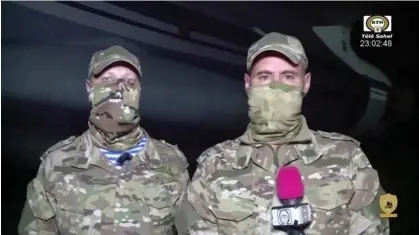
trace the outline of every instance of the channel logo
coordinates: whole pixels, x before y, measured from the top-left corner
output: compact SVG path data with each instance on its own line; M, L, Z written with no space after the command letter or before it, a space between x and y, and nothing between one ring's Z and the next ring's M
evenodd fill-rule
M363 30L364 32L383 33L388 33L392 31L392 16L388 15L368 15L363 17Z

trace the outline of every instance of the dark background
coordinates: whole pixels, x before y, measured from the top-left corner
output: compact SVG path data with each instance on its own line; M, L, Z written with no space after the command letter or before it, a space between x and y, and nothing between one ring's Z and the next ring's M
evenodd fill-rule
M25 198L26 185L35 175L40 162L38 157L50 146L69 136L80 134L86 130L89 107L85 93L84 81L90 56L95 51L114 44L120 44L138 55L143 64L144 75L144 91L141 102L142 125L155 139L164 139L170 143L177 144L189 159L191 175L195 168L195 159L205 149L224 140L235 138L243 132L247 123L246 104L242 81L247 47L260 36L249 29L256 25L266 32L275 30L297 36L303 41L310 61L309 70L313 73L312 90L305 100L304 111L311 129L337 132L350 135L358 139L373 165L379 172L382 185L387 192L397 195L399 200L398 218L391 220L391 234L412 234L418 206L417 169L418 164L417 135L418 106L416 101L417 81L417 39L413 15L418 9L418 3L363 3L359 2L349 3L272 2L258 3L190 3L187 8L183 4L164 2L113 2L112 5L178 26L178 33L168 33L129 18L113 15L79 3L69 2L43 4L42 11L16 4L2 2L2 92L1 101L2 117L2 222L4 234L15 234L18 222ZM351 25L351 46L358 56L379 68L390 78L392 86L384 88L389 94L383 118L362 132L354 132L355 127L366 111L370 79L355 72L329 50L311 30L312 25ZM75 23L45 13L58 4L103 17L139 28L145 28L174 38L219 50L243 57L243 65L210 59L133 40L129 31L123 36ZM362 30L362 16L369 13L388 14L393 16L394 47L390 48L359 48L359 36ZM223 40L243 49L234 49L193 39L190 35L191 30ZM207 10L216 9L215 15L226 13L241 22L233 24L203 14L195 9Z

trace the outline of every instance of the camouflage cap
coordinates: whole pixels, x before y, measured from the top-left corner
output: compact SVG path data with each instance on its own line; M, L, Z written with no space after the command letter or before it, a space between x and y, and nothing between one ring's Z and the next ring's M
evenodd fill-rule
M137 57L121 46L116 45L94 53L91 59L88 73L89 77L92 73L96 75L100 73L108 66L113 63L123 61L121 62L126 62L132 65L137 70L140 75L142 75L141 67L139 59Z
M260 39L251 45L248 51L247 58L247 70L251 70L250 69L255 58L262 53L268 51L274 51L279 52L285 56L289 59L294 63L297 64L301 63L304 69L306 69L308 65L308 60L301 42L295 37L275 32L271 32Z

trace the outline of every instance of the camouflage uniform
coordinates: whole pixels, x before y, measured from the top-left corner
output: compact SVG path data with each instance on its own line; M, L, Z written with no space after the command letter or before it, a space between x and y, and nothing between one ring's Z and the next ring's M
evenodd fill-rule
M384 192L380 186L378 174L372 167L366 156L361 149L359 142L350 137L339 134L309 130L304 118L302 127L294 142L275 145L260 143L252 143L248 137L248 130L241 137L218 144L202 153L198 160L198 166L191 183L188 187L188 199L201 218L194 222L189 229L189 234L248 235L287 234L272 229L270 214L271 207L281 205L275 194L275 181L278 168L287 164L291 164L299 168L305 188L305 194L303 200L311 205L313 222L304 232L308 235L342 235L346 234L355 235L389 234L389 224L388 219L379 219L380 212L378 199ZM295 42L295 38L279 34L269 34L249 49L248 62L248 68L255 57L253 53L266 49L277 50L297 61L305 57L302 46Z
M143 149L126 164L121 167L117 167L110 163L97 145L98 135L91 128L79 137L72 137L57 144L46 151L41 158L42 162L35 178L29 184L27 188L27 200L19 226L19 234L36 235L68 234L81 235L150 234L169 235L174 233L173 229L174 221L184 198L189 177L187 170L188 165L186 159L177 147L149 137L143 129L138 127L131 136L131 140L138 139L133 137L137 135L141 137L147 136L148 141ZM114 55L121 49L113 47L110 54ZM121 60L117 55L114 60ZM120 143L117 148L123 147ZM105 96L99 100L104 101Z

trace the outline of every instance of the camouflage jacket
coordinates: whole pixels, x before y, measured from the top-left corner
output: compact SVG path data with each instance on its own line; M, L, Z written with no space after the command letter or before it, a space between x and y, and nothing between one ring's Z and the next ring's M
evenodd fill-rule
M36 178L31 181L27 188L27 200L19 226L19 234L48 235L56 234L67 235L87 235L143 234L147 235L155 234L164 235L173 234L174 218L186 193L186 187L189 180L187 169L188 164L183 154L175 147L164 142L149 138L145 148L125 166L119 169L111 164L97 147L92 146L88 131L77 138L73 137L57 144L48 150L44 155Z
M349 137L334 133L319 132L310 131L310 143L283 145L276 149L269 145L244 145L239 139L226 141L206 150L198 159L198 166L191 183L188 187L188 199L201 218L190 225L189 234L248 235L287 234L271 229L270 209L272 205L280 205L279 201L275 199L275 180L278 167L288 163L298 167L302 175L305 191L303 202L311 204L313 223L304 231L308 235L342 235L346 234L355 235L389 234L389 226L388 219L379 219L380 212L378 196L384 192L380 186L377 172L372 168L367 158L359 146L359 142Z

